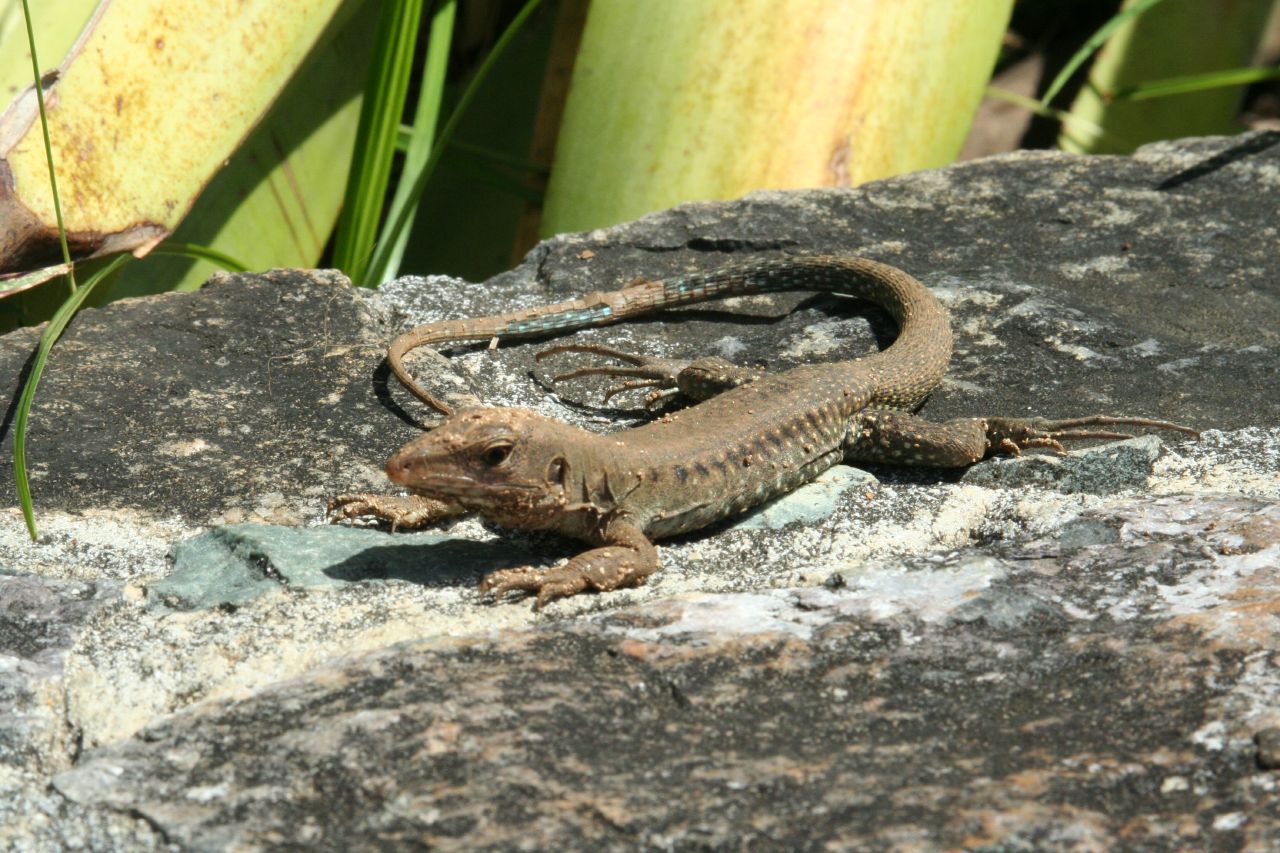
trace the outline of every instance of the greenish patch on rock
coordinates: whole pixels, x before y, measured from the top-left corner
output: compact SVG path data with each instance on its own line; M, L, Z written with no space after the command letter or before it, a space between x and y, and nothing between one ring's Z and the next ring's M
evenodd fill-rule
M879 481L867 471L844 465L836 465L824 472L812 481L790 493L760 507L747 515L733 525L733 529L767 530L778 530L794 522L810 524L818 523L834 513L842 496L851 490L858 488L877 488Z
M391 533L370 529L333 527L300 528L250 523L219 527L174 545L174 570L165 578L147 586L148 601L174 609L191 610L242 604L284 587L307 589L330 588L356 582L399 580L430 586L466 584L488 570L520 561L511 548L431 533Z

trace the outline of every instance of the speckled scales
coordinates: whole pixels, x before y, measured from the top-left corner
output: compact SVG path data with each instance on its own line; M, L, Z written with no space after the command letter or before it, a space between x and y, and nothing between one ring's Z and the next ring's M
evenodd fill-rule
M952 352L952 336L946 311L920 282L896 268L862 258L813 256L770 259L657 281L639 281L615 291L494 316L425 324L395 339L387 354L391 368L413 393L448 416L436 428L397 451L387 463L388 476L417 494L516 528L558 531L597 546L549 572L528 568L504 570L487 576L481 588L499 594L512 590L536 592L538 605L557 597L638 584L659 567L651 540L694 530L792 490L843 459L960 468L993 453L1017 453L1028 447L1063 448L1059 440L1122 437L1107 428L1117 424L1153 426L1195 433L1185 427L1142 419L1098 416L1052 421L1034 418L958 418L936 425L910 413L940 382ZM606 435L587 432L525 410L470 405L456 413L415 383L403 366L403 356L415 347L562 333L715 298L787 290L830 291L869 300L885 308L899 324L899 336L889 348L847 361L796 367L778 374L742 370L712 358L683 367L599 348L588 350L626 361L627 367L593 368L587 372L649 380L664 387L699 387L712 397L636 428ZM347 495L330 504L340 518L371 514L396 523L400 512L375 496ZM698 381L680 381L691 370Z

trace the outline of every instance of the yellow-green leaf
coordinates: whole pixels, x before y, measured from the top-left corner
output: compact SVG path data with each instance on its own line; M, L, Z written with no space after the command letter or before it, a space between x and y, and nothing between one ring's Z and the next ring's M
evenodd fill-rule
M542 229L545 234L611 224L686 200L732 198L757 188L846 186L905 171L946 164L958 153L993 67L1011 8L1010 0L939 3L928 0L742 0L730 4L716 0L596 0L591 5L575 66L546 202Z
M51 135L69 239L80 255L128 249L140 254L168 235L190 208L198 194L262 116L324 30L342 0L241 0L235 3L210 3L203 0L104 0L46 87ZM16 227L0 235L0 269L9 269L43 253L54 220L45 157L31 96L19 96L0 117L0 156L6 161L13 183L0 186L0 215Z

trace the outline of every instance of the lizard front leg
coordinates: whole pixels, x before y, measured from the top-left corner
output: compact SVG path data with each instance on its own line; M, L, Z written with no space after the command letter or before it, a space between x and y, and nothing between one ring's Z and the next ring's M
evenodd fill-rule
M1062 441L1133 438L1131 434L1112 430L1105 427L1134 426L1176 431L1199 437L1199 432L1185 426L1151 419L1100 415L1066 419L1024 418L961 418L935 423L909 413L887 409L867 409L855 414L845 445L846 460L932 467L964 467L987 457L1000 454L1019 455L1022 449L1047 448L1060 453L1065 451Z
M392 533L398 529L417 529L431 525L447 518L465 514L466 510L454 502L417 495L393 496L368 493L340 494L329 501L327 511L331 522L363 517L371 517L390 522Z
M534 610L539 610L550 601L571 596L588 589L601 592L639 585L660 567L656 548L638 527L629 522L615 521L609 525L603 546L581 553L563 565L545 569L522 567L495 571L485 577L480 584L481 593L491 593L498 600L509 591L520 590L537 594Z

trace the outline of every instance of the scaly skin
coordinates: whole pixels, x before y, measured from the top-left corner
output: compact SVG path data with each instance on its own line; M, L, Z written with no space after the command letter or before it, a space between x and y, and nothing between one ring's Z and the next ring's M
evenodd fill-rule
M329 506L336 520L371 515L401 527L423 526L466 511L515 529L557 531L596 546L556 568L500 570L485 577L480 588L500 597L512 589L536 593L536 606L589 589L601 591L638 584L660 567L652 540L697 529L792 490L841 460L960 468L990 455L1041 446L1061 452L1063 440L1129 437L1103 428L1118 425L1154 427L1198 434L1187 427L1139 418L1099 416L1052 421L1039 418L962 418L934 424L910 413L940 382L951 355L952 339L947 313L922 284L898 269L866 259L819 256L760 261L658 282L640 281L617 291L503 315L425 324L395 339L387 355L392 370L414 394L447 415L438 426L394 453L386 465L389 478L414 493L402 498L363 494L337 496ZM738 368L719 359L703 359L683 365L590 346L557 347L552 351L579 350L617 357L628 364L575 370L560 380L593 373L624 378L619 388L675 389L702 402L633 429L601 436L520 409L470 407L456 411L418 386L403 367L402 357L413 348L444 343L540 336L614 322L669 307L723 297L781 290L835 291L878 303L899 322L899 336L888 349L856 360L798 367L775 375Z

